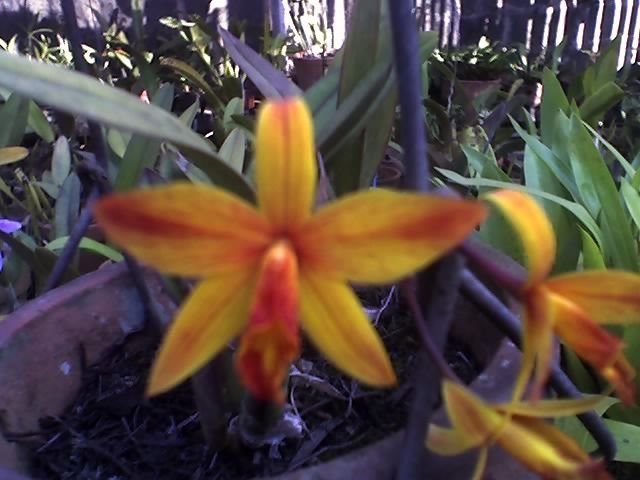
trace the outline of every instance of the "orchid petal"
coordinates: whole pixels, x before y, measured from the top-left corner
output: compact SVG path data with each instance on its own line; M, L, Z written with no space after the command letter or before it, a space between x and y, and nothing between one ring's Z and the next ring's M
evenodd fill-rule
M534 288L527 293L523 322L522 349L522 363L519 374L516 380L513 395L514 400L519 400L524 392L532 372L536 372L531 386L531 399L537 401L541 396L542 388L548 377L553 359L553 325L550 313L550 308L546 292L539 288Z
M569 416L577 415L585 412L594 410L600 404L608 399L606 396L596 395L592 396L572 399L562 399L542 400L534 403L524 402L514 402L496 405L494 408L500 412L507 414L533 418L543 418Z
M554 277L545 282L546 287L555 294L563 297L579 306L587 313L591 319L600 324L623 324L640 322L640 275L623 271L593 271L570 273Z
M268 223L249 204L223 190L207 186L184 183L177 183L173 185L152 188L108 196L96 202L94 209L95 217L110 239L129 251L141 261L166 273L198 277L209 276L256 264L271 238Z
M610 480L602 461L592 460L586 452L571 438L552 425L540 419L513 417L512 421L507 425L496 440L502 448L534 472L545 478L556 478L578 480Z
M615 389L619 397L626 406L636 405L636 389L634 380L636 373L629 361L620 353L610 365L598 371Z
M299 355L300 345L298 323L299 311L298 274L295 254L286 242L279 242L269 249L264 258L257 281L247 329L242 336L236 359L236 363L244 384L255 397L261 400L279 403L284 402L283 383L291 363Z
M464 434L458 430L450 428L441 427L437 425L430 425L427 437L426 445L428 449L439 455L447 456L452 455L457 455L465 452L471 449L481 446L485 437L475 438Z
M449 380L443 380L443 394L444 402L450 421L455 429L459 431L466 439L469 444L480 445L489 442L503 427L506 421L504 417L493 410L488 406L476 395L464 386Z
M315 198L317 171L315 152L313 123L310 110L302 98L288 98L278 101L270 101L259 110L256 128L256 171L257 197L259 207L277 228L295 228L310 217Z
M200 283L182 306L168 330L153 364L147 391L148 395L154 395L170 389L193 374L209 360L218 353L239 333L246 323L247 319L254 273L249 269L245 269L208 279Z
M530 196L524 193L512 190L500 190L488 194L485 198L495 205L507 219L516 231L520 238L527 264L529 275L527 286L535 285L547 277L554 263L556 254L556 242L553 228L543 208Z
M620 339L608 332L592 320L580 307L558 295L550 295L553 306L553 313L556 332L568 347L572 349L575 353L600 372L615 388L624 403L628 404L632 403L635 395L635 388L633 382L634 372L622 355L624 345Z
M341 281L337 281L320 273L301 269L301 283L300 287L301 303L301 319L302 327L316 347L335 365L349 375L370 386L387 387L396 385L396 377L382 341L364 312L360 303L351 289Z
M464 200L446 199L433 196L382 190L374 190L346 195L339 200L319 210L295 237L295 243L301 257L301 263L335 277L359 283L392 283L429 264L462 242L485 217L487 209L480 203Z

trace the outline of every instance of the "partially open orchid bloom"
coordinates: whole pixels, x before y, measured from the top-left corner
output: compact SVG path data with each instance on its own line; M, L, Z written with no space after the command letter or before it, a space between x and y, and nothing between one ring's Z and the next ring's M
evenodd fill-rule
M616 270L590 271L562 274L548 279L555 258L556 244L553 228L543 210L532 197L520 192L503 190L487 195L487 199L497 206L514 227L520 236L527 263L528 279L517 294L524 305L523 364L515 389L515 399L520 397L532 372L536 371L530 393L533 400L540 397L542 388L548 377L553 357L553 339L555 334L571 349L599 372L613 386L624 403L633 404L635 400L634 371L623 355L624 346L621 340L604 329L600 325L640 323L640 275Z
M278 402L283 401L283 386L290 365L300 353L299 326L323 354L346 373L368 385L380 387L394 386L396 377L382 342L367 318L349 283L384 284L395 282L429 264L462 242L486 216L487 207L478 202L381 190L355 192L314 211L317 170L312 119L306 103L297 97L265 103L257 118L255 164L257 208L223 189L198 184L180 183L111 196L96 203L94 214L110 239L147 264L163 272L203 279L181 308L164 339L153 366L148 387L149 395L166 391L194 373L238 335L240 339L235 364L246 387L256 398Z
M430 426L426 444L430 450L444 456L460 454L472 449L479 449L479 455L472 479L479 480L483 478L489 448L496 443L530 470L546 479L565 480L604 480L610 478L602 461L591 459L575 441L544 420L547 417L575 415L593 409L601 399L597 397L585 399L539 401L534 405L519 402L500 405L489 405L465 387L446 379L443 383L443 396L451 427Z

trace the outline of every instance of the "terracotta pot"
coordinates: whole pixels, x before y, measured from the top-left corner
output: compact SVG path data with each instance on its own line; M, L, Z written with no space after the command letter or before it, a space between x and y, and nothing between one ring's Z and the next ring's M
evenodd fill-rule
M38 419L44 416L61 415L72 402L82 383L81 365L94 363L113 346L123 342L129 334L141 328L143 313L135 288L123 264L107 266L83 276L28 303L0 323L0 410L3 428L13 433L38 430ZM381 441L320 465L299 470L276 478L286 480L351 478L356 475L371 480L389 480L404 440L403 432L398 432ZM493 400L506 400L517 371L519 353L509 342L503 341L498 353L485 371L473 384L474 390ZM429 478L468 479L474 463L473 453L462 457L439 457L425 452L425 474ZM2 468L15 475L28 475L28 458L19 445L7 441L0 434L0 478L12 478L2 474ZM495 447L490 456L489 472L494 480L530 479L510 458ZM161 308L171 311L173 305L154 273L144 272L151 291ZM482 331L477 338L485 349L486 336L491 335L480 315L465 316L462 309L456 315L460 328L460 317L468 318L468 325ZM472 354L482 357L480 349Z
M38 430L38 418L50 415L60 415L72 401L81 384L83 362L93 364L111 347L142 327L145 314L125 264L110 265L76 279L29 302L0 322L0 376L2 383L0 390L0 412L3 428L11 432ZM7 442L0 434L0 467L23 473L27 468L25 453L15 444ZM147 282L159 305L169 309L171 304L154 274L146 272Z
M318 56L304 56L300 57L292 57L295 75L298 84L303 90L307 90L310 87L323 76L328 66L333 58L332 56L326 56L322 57Z

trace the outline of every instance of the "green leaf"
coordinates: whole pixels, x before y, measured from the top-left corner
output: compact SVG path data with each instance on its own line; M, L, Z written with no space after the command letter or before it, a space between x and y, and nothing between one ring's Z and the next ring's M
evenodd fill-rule
M554 422L557 427L566 434L573 438L580 446L583 449L589 452L594 451L597 447L597 445L586 428L581 423L576 416L566 417L556 418ZM614 397L605 397L601 403L593 410L601 417L610 408L620 402L620 400ZM604 420L607 424L610 421L606 419ZM590 395L584 395L588 397Z
M636 226L636 228L640 229L640 193L635 189L631 185L628 181L623 178L621 182L620 190L628 210Z
M610 258L614 267L637 272L640 268L637 253L628 218L624 210L611 174L595 145L592 138L577 115L572 115L570 134L571 142L570 159L575 178L581 197L592 216L599 219L603 234L605 259Z
M195 100L193 104L186 109L179 117L180 121L187 127L192 128L193 123L198 112L200 108L200 103L198 99Z
M580 106L579 110L580 116L584 121L593 126L597 124L601 120L605 113L618 103L624 98L624 91L613 82L609 82L600 87L596 92L586 98L584 102Z
M144 168L154 164L160 152L160 147L161 143L156 140L140 135L133 135L129 142L123 157L120 163L114 186L115 191L125 191L134 188L140 180ZM172 84L163 84L152 98L152 104L161 108L166 111L170 111L173 103L174 95L174 88Z
M253 190L243 177L238 174L216 155L211 143L184 125L178 118L156 106L143 103L135 96L122 90L108 86L88 76L52 65L31 61L23 57L0 52L0 84L21 94L58 109L84 117L110 126L172 143L181 148L186 157L204 171L214 183L229 190L250 201L255 199Z
M557 244L555 260L552 273L557 274L571 271L575 269L580 251L577 247L579 238L575 218L562 206L550 200L541 199L541 203L554 229ZM534 189L552 194L560 198L570 200L570 195L550 169L527 144L524 154L524 174L526 186Z
M62 186L71 171L71 151L66 137L60 136L55 142L53 151L51 169L52 180L57 186Z
M123 254L104 244L87 237L83 237L79 244L79 249L87 250L101 255L115 262L119 262L124 259ZM64 248L69 239L68 235L56 239L46 245L47 249L55 252Z
M606 265L601 250L588 232L581 228L580 229L582 244L582 253L583 257L582 266L584 270L599 270L606 269Z
M349 32L344 44L340 81L338 89L338 106L357 88L361 81L377 62L377 48L381 27L381 0L357 0L354 5Z
M560 83L557 79L555 75L550 69L545 67L543 74L543 91L540 109L540 123L541 137L544 144L548 145L552 144L557 114L560 111L568 114L570 110L569 103Z
M0 148L10 146L16 146L21 144L27 124L29 105L29 100L13 92L9 97L5 103L0 108ZM0 54L6 54L0 51Z
M61 187L55 205L55 233L57 237L65 236L69 234L73 227L77 219L79 211L80 205L81 184L79 179L74 172L66 178Z
M584 92L589 96L591 95L608 83L615 82L617 73L617 67L621 43L621 35L619 35L600 52L595 64L593 67L595 71L593 86L593 90Z
M34 102L30 100L29 104L28 121L28 126L46 142L49 143L53 142L55 138L54 132L42 109Z
M233 60L240 68L251 80L262 94L267 98L282 98L301 95L300 89L282 72L278 70L264 58L223 28L219 27L218 30L224 44L225 48Z
M599 142L603 144L620 164L623 168L628 176L632 178L636 175L636 171L629 161L624 158L624 156L595 129L586 123L583 124L589 131L593 135L597 138Z
M243 99L238 97L234 97L229 101L224 109L223 122L224 129L228 132L234 128L235 124L233 118L237 115L242 115L244 112L244 103Z
M343 137L351 131L353 124L359 121L366 121L365 112L370 111L369 106L383 88L389 75L393 74L388 65L381 64L377 66L363 78L354 91L342 102L337 110L333 111L331 122L322 122L316 128L316 142L321 152L326 155L326 149L332 149L339 139ZM323 124L326 128L321 128Z
M225 105L201 74L187 63L177 59L169 57L161 58L160 65L166 67L183 76L194 86L202 91L208 104L215 108L224 109Z
M538 157L542 160L558 179L565 189L570 192L572 197L575 199L580 197L572 175L571 166L564 163L560 159L551 149L541 142L539 138L526 132L514 119L510 117L513 126L518 134Z
M243 171L246 148L246 137L242 128L235 128L230 133L223 144L220 149L219 154L232 168L241 174Z
M503 188L521 191L540 198L550 200L556 203L564 208L573 215L585 226L594 238L598 245L602 246L602 235L600 228L582 205L548 193L528 187L511 183L481 178L467 178L453 171L440 168L436 168L437 171L450 180L458 184L465 186L469 186L499 188Z
M461 144L460 147L472 167L481 177L506 182L511 182L510 178L498 165L495 159L467 145Z
M109 128L107 135L107 142L112 151L115 155L121 159L124 155L126 151L127 146L132 136L131 134L126 132L122 132L113 128Z

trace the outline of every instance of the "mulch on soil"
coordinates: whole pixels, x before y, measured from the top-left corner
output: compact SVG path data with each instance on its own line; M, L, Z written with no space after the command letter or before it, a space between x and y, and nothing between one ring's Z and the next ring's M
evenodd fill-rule
M177 479L231 479L238 480L274 475L321 462L382 438L404 427L411 398L411 374L418 345L411 321L398 301L393 301L380 318L378 329L388 348L401 384L392 391L367 389L339 373L307 345L290 381L290 393L284 426L269 444L251 448L230 440L225 448L214 452L207 449L200 429L197 412L189 381L163 395L145 401L143 394L147 375L154 353L152 348L131 348L126 345L116 346L101 362L86 369L83 385L73 405L61 417L41 419L41 431L15 435L15 440L28 445L33 455L33 477L37 479L116 480ZM449 345L447 356L450 364L464 380L469 381L478 373L474 361L456 345ZM380 288L363 294L365 304L380 306L388 293Z

